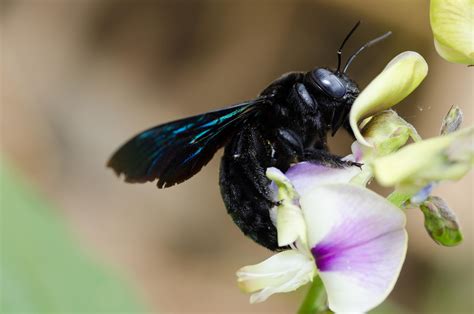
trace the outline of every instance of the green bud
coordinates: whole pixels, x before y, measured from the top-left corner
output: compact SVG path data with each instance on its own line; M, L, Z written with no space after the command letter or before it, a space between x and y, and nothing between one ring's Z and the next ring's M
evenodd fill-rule
M419 206L424 215L425 220L424 225L430 237L437 243L444 246L455 246L462 242L463 238L458 221L453 211L448 206L445 201L440 198L435 196L431 196Z
M449 111L444 118L442 123L441 130L441 135L443 135L451 133L457 130L458 130L462 123L463 119L463 113L459 107L453 105L450 109Z

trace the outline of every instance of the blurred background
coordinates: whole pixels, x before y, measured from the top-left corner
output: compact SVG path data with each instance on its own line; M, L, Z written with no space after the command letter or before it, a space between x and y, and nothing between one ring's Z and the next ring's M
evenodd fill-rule
M304 296L305 288L294 293L275 296L263 304L249 305L248 298L236 286L235 271L242 266L257 263L271 254L243 236L227 214L218 189L218 168L221 152L199 174L183 184L159 191L154 184L134 185L123 183L104 165L112 152L129 137L141 130L167 121L207 111L252 98L271 81L283 73L294 70L309 70L317 66L336 66L336 49L357 20L362 20L362 25L345 48L345 57L365 42L389 30L393 31L393 37L361 54L348 71L362 89L397 53L413 49L425 57L430 67L428 78L409 98L396 107L401 116L413 123L423 137L438 136L441 120L452 104L460 105L465 114L465 125L473 123L473 68L447 63L435 53L429 23L429 2L406 0L230 1L0 0L1 52L1 155L37 193L51 205L54 213L86 254L125 281L149 312L294 313ZM466 238L460 246L452 248L438 247L424 231L421 211L408 211L410 241L407 259L399 280L387 303L376 311L395 313L470 313L474 310L473 189L473 173L459 182L445 184L436 189L435 194L445 198L458 215ZM331 144L335 153L348 154L351 141L342 131ZM27 237L31 230L20 225L16 227ZM76 283L70 282L61 289L68 289ZM45 261L56 259L53 253ZM4 284L4 292L12 287Z

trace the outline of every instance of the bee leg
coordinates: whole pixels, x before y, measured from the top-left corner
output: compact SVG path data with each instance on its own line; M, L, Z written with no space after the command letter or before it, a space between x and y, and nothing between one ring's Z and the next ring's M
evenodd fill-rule
M273 157L274 165L276 167L282 171L286 171L290 163L298 161L296 156L302 156L304 152L304 148L301 139L295 132L290 129L286 128L280 128L276 130L275 139L273 146L276 153Z
M303 155L303 159L300 161L306 161L317 164L329 167L336 168L342 168L354 166L361 167L363 164L355 162L348 160L343 160L343 157L332 154L328 151L315 149L310 150L305 150Z

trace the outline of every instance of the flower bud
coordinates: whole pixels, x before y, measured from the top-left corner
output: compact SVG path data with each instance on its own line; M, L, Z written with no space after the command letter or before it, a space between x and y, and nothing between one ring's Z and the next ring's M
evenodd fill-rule
M463 113L459 107L457 106L452 106L449 111L444 118L442 123L441 130L441 135L443 135L451 133L457 130L458 130L462 123L463 119Z
M424 215L425 220L424 224L425 228L432 239L437 243L444 246L453 246L457 245L462 241L463 237L456 217L452 210L448 206L445 201L438 197L433 196L419 206Z

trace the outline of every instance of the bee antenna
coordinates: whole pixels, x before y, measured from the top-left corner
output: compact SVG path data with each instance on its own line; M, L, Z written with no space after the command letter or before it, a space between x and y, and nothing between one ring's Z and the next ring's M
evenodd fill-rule
M369 47L385 39L391 35L393 33L390 31L368 42L358 49L348 60L343 70L343 73L345 73L352 62L356 57L359 54L364 50Z
M340 72L341 61L342 55L342 50L345 44L361 23L362 22L358 21L351 30L346 36L337 52L338 60L337 72Z

